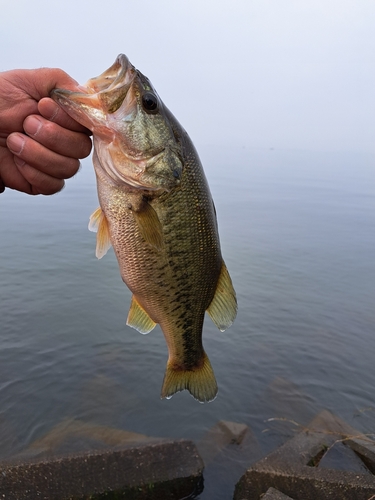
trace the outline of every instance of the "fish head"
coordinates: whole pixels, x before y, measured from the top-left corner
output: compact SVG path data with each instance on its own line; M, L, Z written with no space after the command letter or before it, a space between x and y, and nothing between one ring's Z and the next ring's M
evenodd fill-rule
M120 54L113 65L98 77L92 78L76 92L56 88L50 96L74 119L92 131L94 139L94 145L99 165L118 185L125 184L133 188L157 192L168 192L179 185L182 175L183 167L181 142L174 131L169 118L170 114L166 108L149 80L133 66L125 55Z

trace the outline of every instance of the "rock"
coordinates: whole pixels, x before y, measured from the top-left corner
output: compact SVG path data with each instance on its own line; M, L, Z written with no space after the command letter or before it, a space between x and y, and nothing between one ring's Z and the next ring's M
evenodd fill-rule
M272 488L269 488L264 496L262 496L262 500L294 500L290 497L286 495L285 495L279 491L271 487Z
M202 472L204 466L195 446L191 441L166 441L162 443L135 447L122 450L83 454L45 461L33 462L0 467L0 497L9 500L32 500L37 498L41 500L65 500L73 498L77 500L90 498L90 500L125 498L129 500L175 500L187 497L193 493L199 494L203 488Z
M339 440L344 440L350 446L357 446L361 451L361 456L366 457L366 466L371 471L375 470L374 451L374 442L364 437L360 438L360 433L350 427L340 419L327 411L322 411L304 430L288 441L282 446L255 464L245 473L237 484L235 489L234 500L258 500L271 487L278 489L295 500L330 500L334 499L347 500L367 500L375 494L375 476L363 473L320 468L319 463L325 452ZM352 443L348 438L350 434L355 438Z
M226 421L223 420L218 422L210 429L208 431L197 445L200 454L206 466L226 447L231 444L241 444L248 430L248 425Z

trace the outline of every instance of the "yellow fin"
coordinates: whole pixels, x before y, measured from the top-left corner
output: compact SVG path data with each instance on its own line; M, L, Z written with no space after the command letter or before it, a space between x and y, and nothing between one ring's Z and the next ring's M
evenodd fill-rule
M140 333L145 334L149 333L156 325L156 324L149 316L133 295L127 319L127 325L137 329Z
M237 313L237 303L236 296L229 273L223 261L217 286L214 297L207 310L210 317L219 330L224 331L233 323Z
M146 201L142 206L139 211L133 211L134 217L137 223L139 229L145 241L152 246L158 250L162 250L164 245L164 241L163 232L162 226L157 214L153 207Z
M206 353L204 353L200 365L190 370L179 369L174 367L168 362L164 378L162 390L161 394L161 398L165 398L169 399L177 392L187 389L193 397L201 403L213 401L217 395L218 389L214 373L211 365Z
M99 260L106 254L111 245L110 237L109 232L108 223L106 218L100 207L99 207L91 214L88 227L91 232L97 232L96 247L96 256Z
M98 207L91 215L89 221L88 229L93 232L97 232L100 221L102 214L102 212L101 207Z

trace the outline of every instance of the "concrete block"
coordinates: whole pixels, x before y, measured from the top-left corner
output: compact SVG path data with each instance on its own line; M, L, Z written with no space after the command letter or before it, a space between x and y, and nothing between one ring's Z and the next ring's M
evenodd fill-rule
M355 472L358 473L372 475L371 473L359 456L344 442L338 441L326 451L319 463L318 467L321 468Z
M180 441L166 441L162 443L140 446L121 450L92 453L66 457L46 461L32 462L15 465L0 465L0 497L9 500L49 500L88 499L93 500L126 498L127 500L180 499L202 491L202 473L204 465L193 442L185 440Z
M375 479L373 475L361 473L319 468L319 463L325 452L339 440L343 440L351 447L348 437L348 431L358 440L359 432L352 429L337 417L328 412L324 411L309 424L308 428L288 441L282 446L258 462L245 473L237 484L234 496L234 500L258 500L271 486L296 500L330 500L334 499L347 500L367 500L375 494ZM363 438L357 448L363 447L362 455L367 457L366 465L371 472L375 467L373 457L374 443Z
M269 488L264 496L262 496L262 500L294 500L290 497L286 495L285 495L279 491L271 487L272 488Z
M198 450L205 462L204 477L204 485L210 499L227 499L231 497L233 490L229 485L234 485L250 466L257 461L264 455L255 436L249 428L243 424L238 424L221 421L213 426L206 434L203 439L198 445ZM217 442L215 438L219 438ZM219 445L223 445L222 449Z
M358 437L354 437L346 440L347 445L359 456L366 466L371 472L373 474L375 474L375 443L368 440L370 439L365 439Z
M235 444L240 445L248 431L248 425L221 420L217 422L212 428L210 428L197 445L200 454L206 466L226 447L231 444Z
M82 421L75 419L64 419L40 438L31 443L26 449L16 455L15 459L19 462L31 459L48 460L58 456L75 453L81 454L93 450L97 450L114 449L118 446L121 450L127 446L135 446L143 444L150 444L162 441L162 439L151 437L141 434Z

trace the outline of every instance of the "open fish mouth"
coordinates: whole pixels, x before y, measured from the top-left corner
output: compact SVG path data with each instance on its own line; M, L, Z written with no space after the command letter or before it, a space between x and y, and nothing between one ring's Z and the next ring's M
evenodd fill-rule
M98 76L90 79L85 84L78 87L79 91L76 92L63 89L54 89L50 96L64 108L67 108L67 112L84 125L91 129L100 122L105 122L107 114L115 112L122 104L130 87L137 75L136 70L129 60L124 54L120 54L112 66ZM86 119L83 117L87 115Z
M144 189L156 192L167 192L179 186L183 167L182 154L160 99L148 78L135 68L124 54L119 54L112 65L100 75L90 79L76 91L56 89L50 95L70 116L93 132L94 142L98 160L102 168L116 183L123 182L136 189Z
M89 79L83 87L85 89L90 93L97 93L113 91L113 90L124 87L124 85L129 85L136 75L136 70L127 57L123 54L119 54L112 66L105 71L99 76Z

